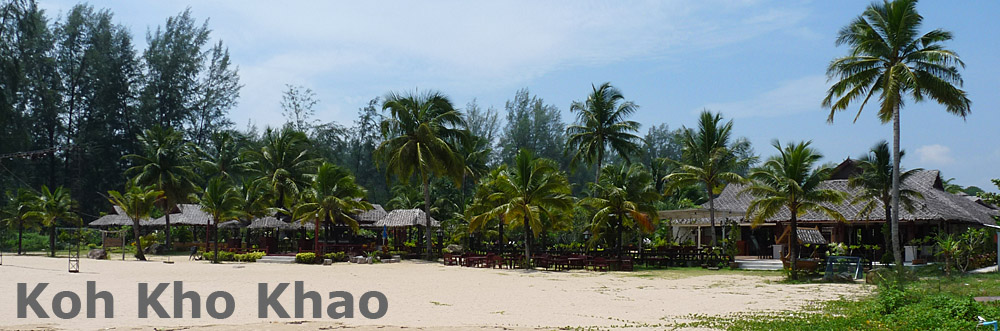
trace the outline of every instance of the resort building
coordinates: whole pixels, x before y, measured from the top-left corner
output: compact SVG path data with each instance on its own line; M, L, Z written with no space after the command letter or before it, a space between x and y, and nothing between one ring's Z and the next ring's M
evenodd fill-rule
M924 199L916 198L912 212L904 209L900 214L900 234L907 261L932 254L928 246L921 249L920 239L939 232L958 233L970 227L996 224L996 216L1000 215L997 208L973 196L945 192L939 170L919 170L902 183L902 188L919 192ZM885 210L881 203L871 213L862 214L862 203L851 204L857 191L848 187L848 178L859 171L855 160L847 159L836 167L830 179L823 182L819 188L838 190L848 194L848 199L842 204L826 206L839 212L846 218L846 222L837 221L822 213L811 212L797 218L801 233L803 229L816 229L827 242L853 245L877 261L888 246L888 227L883 227L886 223ZM748 206L753 199L751 195L742 193L744 186L732 183L726 187L714 201L716 208L716 228L718 239L725 238L734 223L739 224L740 231L737 241L739 255L753 255L776 258L783 247L775 244L775 240L784 232L789 220L788 209L783 209L775 216L754 227L745 214ZM692 242L700 246L709 245L711 238L707 202L701 209L681 211L662 211L660 217L671 222L677 242Z

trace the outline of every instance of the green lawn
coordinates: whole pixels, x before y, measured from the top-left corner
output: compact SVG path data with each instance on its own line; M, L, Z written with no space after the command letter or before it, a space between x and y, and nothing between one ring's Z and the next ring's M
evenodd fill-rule
M924 277L919 280L903 283L890 282L880 285L876 294L857 300L843 299L810 306L800 311L788 311L769 313L750 313L721 317L694 316L695 322L683 325L691 327L705 327L734 330L930 330L977 330L977 316L982 316L988 320L1000 319L1000 303L979 303L972 300L977 296L1000 296L1000 274L981 274L952 277Z

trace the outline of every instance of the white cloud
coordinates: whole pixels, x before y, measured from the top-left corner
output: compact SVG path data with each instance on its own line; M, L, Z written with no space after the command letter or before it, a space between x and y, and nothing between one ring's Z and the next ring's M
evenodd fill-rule
M934 144L930 145L925 145L915 149L921 163L929 165L935 165L935 166L952 164L955 160L951 155L951 149L946 146L938 144Z
M711 103L698 108L695 112L699 112L703 109L708 109L720 112L732 118L761 117L773 117L805 112L813 112L821 109L820 102L829 86L824 75L812 75L780 83L777 87L757 95L749 99L729 102Z

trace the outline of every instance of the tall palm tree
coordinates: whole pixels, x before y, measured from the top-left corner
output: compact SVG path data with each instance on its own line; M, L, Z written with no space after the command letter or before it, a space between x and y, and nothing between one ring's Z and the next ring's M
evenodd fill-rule
M293 130L289 125L279 131L270 128L265 131L263 147L258 150L251 150L246 153L246 157L249 161L248 165L259 176L258 180L269 188L275 196L275 207L286 210L291 210L294 198L298 196L301 190L309 185L308 175L314 172L319 159L312 158L308 148L309 144L308 139L304 133Z
M259 217L274 213L272 205L271 197L266 188L265 183L253 179L247 178L242 181L241 185L237 188L240 198L240 204L238 208L245 220L249 221L255 217Z
M200 196L192 193L191 200L196 203L199 204L202 210L211 216L212 228L215 235L215 243L213 259L213 263L219 263L219 244L218 223L238 219L242 214L240 209L241 205L241 201L240 192L229 184L222 176L218 176L211 179L206 186L204 191Z
M709 215L711 230L712 246L716 246L717 242L714 197L720 193L728 183L742 183L746 180L736 172L754 162L755 158L741 158L737 156L733 149L736 145L730 143L733 124L732 120L722 123L722 118L720 114L713 114L708 110L701 112L697 130L685 128L681 131L683 145L681 162L675 162L676 170L663 178L669 193L688 187L699 184L703 185L709 200Z
M741 194L749 193L755 199L748 205L746 213L756 226L779 213L782 208L786 208L790 216L789 238L788 242L791 270L790 279L797 279L797 257L798 251L797 218L811 211L821 212L834 219L843 221L844 217L837 211L825 206L825 204L841 204L846 197L843 192L819 188L820 183L829 178L833 169L827 166L816 167L815 164L822 158L821 154L809 146L811 142L803 142L783 146L776 140L773 145L780 153L771 157L759 168L750 172L751 183L744 188Z
M525 246L525 267L530 268L532 238L538 236L544 228L543 218L553 223L566 219L574 203L569 183L565 174L560 171L554 161L535 157L530 151L522 150L516 155L513 166L506 169L495 182L496 192L492 193L492 200L503 202L492 209L474 217L470 223L470 229L481 228L488 220L496 219L523 227Z
M200 160L198 164L204 174L208 177L217 176L221 176L228 179L238 176L246 172L247 168L246 162L241 157L239 147L235 141L233 136L230 132L224 131L215 133L212 135L210 148L206 149L199 148Z
M131 154L123 157L133 162L133 166L125 173L133 175L137 185L151 185L163 193L162 205L165 217L166 237L166 245L168 250L172 248L170 214L177 204L185 202L189 194L194 193L197 189L195 182L198 178L192 166L192 157L193 147L184 141L181 133L171 128L162 128L158 126L144 131L138 138L143 154Z
M637 135L640 123L626 119L638 110L638 106L630 101L625 101L622 92L607 82L598 87L592 85L593 90L584 102L574 101L571 105L570 110L577 113L577 123L567 127L567 151L574 150L572 163L583 161L589 164L596 165L595 172L595 184L600 176L606 149L609 147L628 162L632 154L638 153L640 139Z
M872 147L869 153L859 160L858 165L860 172L848 178L848 186L853 189L857 188L858 192L851 201L852 204L860 203L862 206L858 213L858 217L867 217L881 205L884 211L885 220L889 221L891 218L892 180L893 164L887 141L881 141ZM911 212L915 210L914 204L917 199L924 199L920 192L909 189L901 188L899 193L900 203L905 210ZM900 176L901 183L914 174L922 169L918 168L903 172ZM905 151L900 151L900 157L905 156Z
M944 106L948 112L965 118L970 112L971 102L962 88L963 82L958 67L965 67L956 53L943 47L943 43L952 39L952 33L937 28L924 34L919 34L923 18L916 10L916 0L894 0L870 4L863 13L839 31L836 45L848 45L850 49L848 56L834 59L827 68L827 76L836 81L829 89L822 105L832 108L828 119L831 123L835 113L847 109L852 102L861 101L855 122L869 100L876 94L880 104L877 116L884 123L891 121L893 125L893 169L891 229L893 250L897 267L902 267L902 259L898 228L900 196L900 111L907 96L917 103L928 98Z
M24 189L17 189L19 190L6 192L5 207L2 211L3 221L8 224L16 224L18 233L17 246L17 255L23 255L22 242L23 230L27 227L32 226L33 219L29 213L37 209L38 201L38 197L32 191Z
M358 231L359 225L352 215L358 211L371 210L373 205L363 200L367 193L363 188L356 184L355 179L347 170L324 161L318 168L310 187L305 192L305 198L294 210L293 219L303 222L314 221L314 249L319 249L318 243L320 224L324 221L346 224L354 231Z
M157 190L152 185L144 186L138 184L133 180L126 183L126 190L122 193L113 190L108 192L109 197L108 201L122 209L125 213L133 222L133 237L136 247L136 258L141 261L146 260L140 238L141 234L140 230L141 220L148 219L155 205L164 195L163 191Z
M69 190L61 186L51 191L47 186L43 185L40 193L37 198L37 204L35 209L27 213L26 216L40 221L41 225L49 227L49 253L50 257L55 257L56 228L60 220L67 221L80 222L80 218L73 210L77 208L77 203L72 198Z
M389 110L390 114L381 124L381 132L385 140L375 150L376 164L388 170L387 175L393 174L401 181L407 181L416 173L420 178L423 188L425 215L425 224L430 224L430 179L434 176L444 176L460 182L465 172L465 166L455 147L450 142L459 141L468 137L468 131L458 129L464 126L464 120L460 112L456 110L449 99L439 92L429 92L421 94L412 93L404 95L389 92L383 103L383 110ZM426 254L428 259L433 258L432 245L432 233L429 225L425 227Z
M501 165L492 170L479 181L471 203L466 208L464 217L469 220L468 230L472 232L480 228L486 227L486 223L498 218L484 219L476 220L476 216L486 213L503 204L503 194L494 194L500 191L497 185L498 180L502 179L507 169L507 165ZM504 227L505 222L501 219L498 223L498 232L496 248L500 254L504 254L506 245Z
M622 165L611 165L603 167L601 179L594 188L595 196L581 202L597 211L591 221L591 232L596 239L600 233L609 233L619 258L622 253L622 236L625 230L639 230L647 233L653 231L658 220L657 210L654 204L659 200L660 196L656 189L652 175L640 164L634 164L630 166Z

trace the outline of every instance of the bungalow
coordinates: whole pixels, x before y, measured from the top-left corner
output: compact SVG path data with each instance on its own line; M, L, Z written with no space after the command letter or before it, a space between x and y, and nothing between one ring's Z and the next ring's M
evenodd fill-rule
M996 216L1000 215L997 208L975 197L950 193L944 190L939 170L919 170L902 183L903 188L922 193L923 199L916 200L913 212L904 210L900 214L900 237L904 246L913 246L914 240L943 231L947 233L963 231L967 228L988 225L996 225ZM848 221L841 222L831 219L823 213L811 212L798 217L800 227L816 228L828 242L862 245L878 246L877 252L870 252L874 258L878 258L887 246L888 235L883 234L883 226L886 222L882 205L868 215L861 214L861 204L852 204L851 200L858 191L847 186L848 178L859 171L856 161L848 159L836 167L832 177L820 184L820 188L837 190L847 193L849 197L845 203L826 206L840 212ZM718 238L724 238L729 226L737 222L741 231L736 245L742 255L776 256L782 247L774 244L776 237L784 231L790 217L786 208L754 228L744 213L754 197L742 193L744 185L733 184L727 186L715 200L717 231ZM671 220L675 237L679 241L693 241L700 245L709 243L711 237L706 202L701 209L682 211L662 211L660 217ZM915 247L908 247L905 255L909 261L919 254Z

